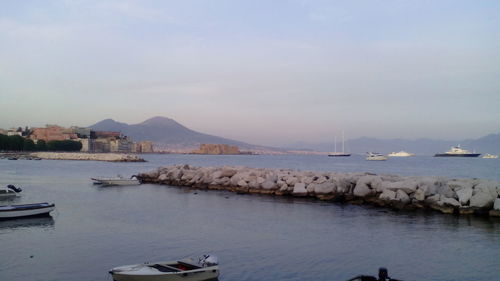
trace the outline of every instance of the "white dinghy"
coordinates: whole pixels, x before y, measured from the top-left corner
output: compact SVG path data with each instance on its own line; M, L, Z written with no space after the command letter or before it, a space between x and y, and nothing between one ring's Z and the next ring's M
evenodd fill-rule
M44 202L46 203L38 203L18 205L14 205L0 206L0 219L10 219L26 217L49 215L49 213L55 209L55 205L51 204Z
M96 178L90 178L94 181L94 185L95 184L106 186L118 186L135 185L139 185L141 184L139 180L136 176L131 176L131 178L125 178L119 175L120 176L109 178L102 177Z
M206 254L202 256L196 261L190 258L181 260L162 262L148 263L115 267L109 271L114 281L174 281L178 280L191 281L198 281L214 279L219 276L218 259L214 256Z

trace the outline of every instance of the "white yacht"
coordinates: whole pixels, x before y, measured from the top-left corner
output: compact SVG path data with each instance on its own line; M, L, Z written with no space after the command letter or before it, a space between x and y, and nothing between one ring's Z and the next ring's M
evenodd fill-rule
M459 144L458 146L453 147L448 151L444 153L439 153L434 155L434 157L477 157L481 154L479 153L471 152L468 150L462 149Z
M487 159L496 159L500 157L498 155L486 154L483 156L482 157L482 158Z
M384 161L388 159L388 157L382 154L374 152L368 152L366 158L366 160L375 161Z
M401 151L397 152L392 152L387 155L389 157L408 157L415 156L415 154L414 153L410 153L405 151Z

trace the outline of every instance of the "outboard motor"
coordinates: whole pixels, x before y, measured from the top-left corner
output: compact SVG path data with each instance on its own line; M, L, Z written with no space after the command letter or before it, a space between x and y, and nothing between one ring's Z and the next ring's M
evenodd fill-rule
M205 254L199 258L199 262L202 267L206 267L218 265L218 259L216 256L208 254Z
M23 190L20 188L16 187L13 185L7 185L7 188L12 190L16 192L17 193L21 192Z

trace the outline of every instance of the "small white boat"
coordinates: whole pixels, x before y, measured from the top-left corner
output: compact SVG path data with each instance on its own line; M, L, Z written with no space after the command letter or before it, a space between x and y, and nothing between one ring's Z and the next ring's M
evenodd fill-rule
M389 157L408 157L415 156L415 154L414 153L410 153L405 151L402 151L398 152L392 152L387 155Z
M388 157L382 154L374 152L368 152L366 158L366 160L375 161L384 161L388 159Z
M486 154L483 156L482 157L482 158L487 159L496 159L500 157L498 155Z
M18 205L14 205L0 206L0 219L8 219L24 217L40 216L45 215L49 215L49 213L55 209L55 205L51 204L44 202L46 203L38 203Z
M193 259L186 259L175 261L148 263L115 267L109 271L114 281L174 281L178 280L193 281L197 281L214 279L219 276L218 260L217 257L210 255L204 255L196 261Z
M118 177L110 178L91 178L94 182L94 184L99 184L105 186L119 186L134 185L138 185L141 183L140 182L135 175L130 178L124 178L121 176L116 176Z
M0 187L0 198L7 197L13 197L18 196L22 189L14 186L15 185L8 185L5 187Z

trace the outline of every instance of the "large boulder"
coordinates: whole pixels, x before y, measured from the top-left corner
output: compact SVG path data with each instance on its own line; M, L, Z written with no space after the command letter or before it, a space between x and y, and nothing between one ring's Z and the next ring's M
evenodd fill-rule
M396 200L401 202L405 204L406 204L410 202L410 198L406 192L401 189L398 189L396 192Z
M381 188L382 184L382 180L379 176L369 175L365 175L358 179L355 186L353 191L353 195L360 197L362 197L375 193L376 190Z
M493 206L493 203L495 199L489 192L478 192L470 198L470 205L471 207L484 208L489 208Z
M334 182L330 181L327 181L320 184L315 184L313 190L315 194L326 194L335 193L336 191L336 185Z
M301 183L297 183L294 185L292 194L295 196L305 196L307 195L307 191L306 186L305 184L300 182Z
M467 205L467 204L471 198L473 193L473 191L472 187L466 186L467 187L462 187L462 188L456 191L457 197L458 195L458 200L460 203L460 204L464 206Z
M494 202L494 204L493 209L496 210L500 210L500 198L496 198Z
M389 189L385 189L379 196L379 199L384 200L390 201L395 200L396 200L396 192L393 191Z

